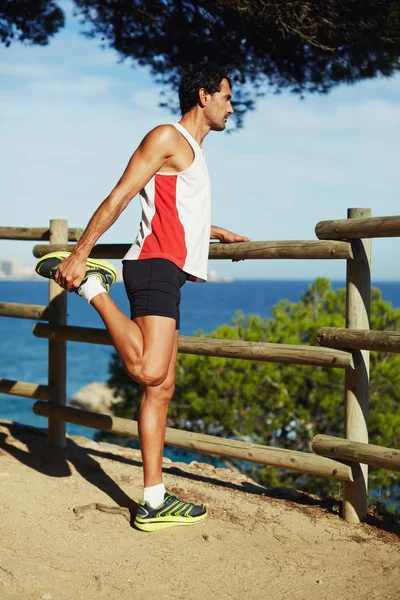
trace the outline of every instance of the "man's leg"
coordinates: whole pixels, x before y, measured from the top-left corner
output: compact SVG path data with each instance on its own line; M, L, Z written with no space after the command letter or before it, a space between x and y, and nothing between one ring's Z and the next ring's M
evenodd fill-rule
M144 487L147 488L155 486L163 482L162 471L162 458L164 445L167 415L169 402L173 395L175 384L175 374L178 344L178 338L179 332L176 330L167 377L159 386L145 387L140 409L139 418L139 429L140 441L143 463ZM142 317L142 319L148 319L148 317Z
M107 293L100 293L91 300L91 304L101 316L110 335L114 346L121 358L125 368L130 376L144 386L159 386L168 376L174 343L176 322L173 318L157 316L138 317L133 321L122 312Z
M207 516L207 509L202 505L197 505L181 499L166 492L163 482L162 467L162 458L164 445L168 405L174 391L176 362L178 346L178 331L176 331L170 363L167 376L163 383L158 386L146 386L142 400L139 417L139 433L143 463L144 485L143 499L138 502L139 506L135 520L135 527L143 531L155 531L177 525L194 525L203 521Z
M144 386L156 386L161 384L167 376L174 340L176 322L174 318L155 316L148 317L144 330L141 321L135 323L120 311L107 292L116 278L116 271L114 266L106 261L88 259L86 263L86 276L81 285L76 291L88 301L95 308L102 318L107 328L116 349L129 375ZM44 277L57 280L58 269L63 260L69 257L71 253L63 252L56 252L48 254L40 259L36 265L35 269L38 274ZM150 284L153 270L153 262L158 264L154 267L155 276L158 267L158 276L165 271L166 265L178 269L168 261L159 259L149 261L140 261L140 272L136 274ZM167 297L169 301L174 300L170 292L171 282L168 277L165 281L168 287ZM127 261L135 263L138 267L139 261ZM143 265L148 270L143 274ZM143 280L139 288L143 287ZM161 277L161 282L166 278Z

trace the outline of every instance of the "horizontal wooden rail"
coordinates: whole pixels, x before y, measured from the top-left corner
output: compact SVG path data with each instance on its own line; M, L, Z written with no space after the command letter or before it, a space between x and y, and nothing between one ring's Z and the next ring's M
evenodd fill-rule
M199 338L188 336L180 336L178 349L180 353L252 360L288 364L307 365L348 369L354 369L353 355L345 351L341 354L322 354L317 351L323 348L307 346L273 343L250 342L246 341L208 338Z
M281 363L349 369L354 369L354 364L352 354L348 352L316 347L280 344L274 344L221 339L180 336L178 349L179 353L242 359ZM57 326L45 324L35 324L32 331L36 337L50 339L109 345L113 345L108 333L105 329L74 326Z
M317 240L303 241L265 241L227 244L215 243L210 244L209 259L235 259L239 260L247 259L353 259L351 244L347 242L330 242ZM95 258L121 259L128 251L131 244L99 244L93 247L90 257ZM72 251L75 245L55 245L36 245L33 249L34 256L40 258L50 252L61 250L66 251Z
M47 321L51 320L53 312L51 307L40 305L35 305L4 302L0 302L0 316L27 319L40 320Z
M345 481L353 481L357 478L359 471L356 465L351 466L341 462L321 457L314 454L270 447L208 435L166 428L165 444L224 457L234 458L287 469L324 476ZM137 422L108 415L100 414L69 407L61 407L45 402L36 402L33 407L34 413L41 416L49 417L71 423L130 437L138 438L138 427Z
M131 244L96 244L93 248L90 254L90 258L107 259L120 259L126 254L131 246ZM75 244L48 244L44 245L40 244L33 247L33 254L36 258L40 258L47 254L47 253L59 251L65 251L72 252L75 247Z
M312 447L315 452L320 455L361 463L397 471L400 471L400 450L393 449L370 444L357 442L325 435L316 435L312 442Z
M386 217L373 217L322 221L318 223L315 228L315 232L318 238L327 240L354 239L370 238L393 237L400 236L400 216L388 216Z
M400 353L400 332L388 331L379 331L356 329L334 328L324 327L317 330L317 340L320 345L324 347L358 350L365 350L378 351L392 353Z
M0 227L0 239L19 240L44 241L49 240L50 234L49 228L35 228L13 227ZM68 241L78 241L83 233L83 228L68 228Z
M290 240L288 241L265 241L245 243L235 243L231 244L215 243L210 244L209 258L212 259L349 259L353 258L351 244L344 242L329 243L316 240L304 240L298 241Z
M32 383L20 381L16 381L3 379L0 379L0 393L8 394L42 400L50 400L50 392L48 386Z

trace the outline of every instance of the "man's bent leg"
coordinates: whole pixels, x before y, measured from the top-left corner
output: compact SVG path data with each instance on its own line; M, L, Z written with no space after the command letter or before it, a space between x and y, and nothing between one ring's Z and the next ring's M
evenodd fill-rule
M97 295L92 299L91 304L100 315L111 337L113 344L121 358L126 370L130 376L144 386L158 386L167 378L174 340L176 323L174 318L155 316L138 317L133 321L122 312L107 293L102 293Z
M116 279L116 269L112 264L101 260L87 259L86 264L86 275L76 292L83 297L95 308L102 318L109 332L115 347L129 375L144 386L156 386L162 383L167 376L173 344L176 322L174 317L169 317L151 316L134 319L135 323L123 314L108 295L109 288ZM38 275L58 281L60 265L65 259L70 261L71 255L67 252L56 252L48 254L40 259L35 268ZM162 271L166 271L164 263L176 270L170 275L175 284L179 295L180 279L175 281L178 268L168 261L163 261ZM150 286L153 263L145 261L147 269L150 264L150 272L146 276L146 281ZM168 287L167 298L170 304L174 299L170 292L171 282L166 280ZM147 294L146 306L150 299ZM135 268L140 264L135 261ZM176 300L180 302L177 295Z

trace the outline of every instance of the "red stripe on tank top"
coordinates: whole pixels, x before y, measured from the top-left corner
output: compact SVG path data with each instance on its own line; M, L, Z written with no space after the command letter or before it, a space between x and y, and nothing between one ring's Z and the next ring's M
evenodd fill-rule
M182 224L180 221L177 206L177 183L178 177L171 175L165 176L155 174L154 195L155 213L151 222L151 233L146 237L138 259L154 258L158 256L173 259L173 262L182 269L186 261L187 251L185 240L185 232Z

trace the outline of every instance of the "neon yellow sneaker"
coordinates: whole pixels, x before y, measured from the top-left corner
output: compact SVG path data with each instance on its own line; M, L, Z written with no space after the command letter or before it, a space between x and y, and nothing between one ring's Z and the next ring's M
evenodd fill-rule
M182 501L177 497L165 493L164 500L158 507L154 508L148 503L143 500L139 500L139 506L134 523L135 527L143 531L155 531L174 526L185 525L194 525L204 520L207 516L207 509L202 505L195 505L189 502Z
M90 276L97 276L100 280L100 282L107 292L109 291L110 287L116 280L117 276L117 272L114 266L106 260L92 259L89 258L86 262L86 269L87 267L85 278L82 280L81 285L85 283ZM38 261L35 268L36 273L46 278L54 279L54 275L60 263L72 253L69 252L60 251L47 254ZM76 294L80 295L80 288L76 288Z

